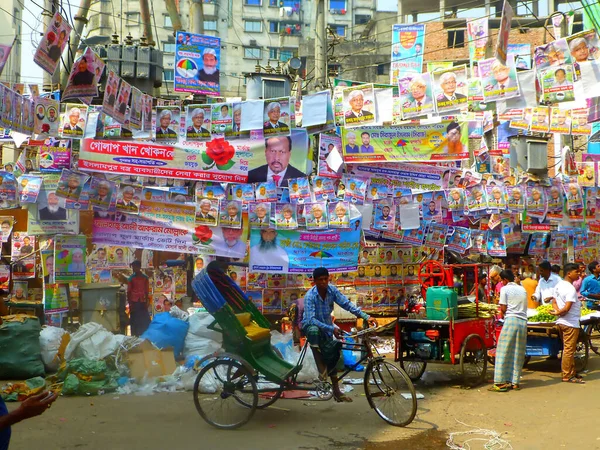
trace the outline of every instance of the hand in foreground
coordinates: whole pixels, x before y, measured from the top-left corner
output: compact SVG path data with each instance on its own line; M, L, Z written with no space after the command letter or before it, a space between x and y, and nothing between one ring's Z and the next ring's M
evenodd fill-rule
M375 318L370 317L368 320L369 327L377 327L378 325L378 324Z
M51 391L46 391L31 397L22 402L18 409L16 411L22 420L34 417L42 414L51 407L52 403L58 398L58 394Z
M343 334L341 329L336 325L334 323L334 329L333 333L335 338L341 338Z

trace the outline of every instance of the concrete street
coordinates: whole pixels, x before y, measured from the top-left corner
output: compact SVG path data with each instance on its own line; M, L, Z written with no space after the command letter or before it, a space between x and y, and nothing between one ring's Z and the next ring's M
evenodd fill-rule
M82 397L60 398L47 414L14 427L11 450L54 449L125 449L129 450L190 449L370 449L374 450L401 449L443 449L449 433L469 430L456 421L502 433L515 449L600 449L600 431L597 425L600 414L600 357L591 355L585 386L560 382L560 362L534 359L524 373L521 392L495 393L486 391L489 385L470 390L459 388L460 380L447 366L430 365L424 382L417 383L416 389L426 397L420 401L416 420L407 428L390 427L370 409L359 384L350 394L355 399L353 404L299 400L281 400L267 411L258 411L250 422L241 429L233 431L216 430L205 423L195 410L191 392L145 396L122 396L110 394L98 397ZM472 449L483 449L481 442L470 442ZM493 367L488 365L488 380L493 378Z

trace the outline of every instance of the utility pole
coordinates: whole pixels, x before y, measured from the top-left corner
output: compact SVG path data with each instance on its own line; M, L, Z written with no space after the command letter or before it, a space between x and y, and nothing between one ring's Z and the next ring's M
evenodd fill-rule
M71 34L70 41L70 51L67 52L67 68L71 68L74 62L75 55L80 43L80 36L82 35L84 27L88 22L87 16L92 0L81 0L79 9L74 17L74 28ZM61 77L60 82L63 89L66 85L68 80L69 72L67 71L63 71Z
M183 31L183 28L180 17L175 0L165 0L165 6L166 4L167 11L171 20L173 31L174 29L174 35L178 31Z
M204 19L203 4L203 0L191 0L191 8L190 15L192 22L192 26L191 28L193 33L198 34L204 34Z
M397 18L396 23L399 24L403 23L404 22L403 13L403 0L398 0L397 3ZM415 21L416 23L416 18Z
M316 22L315 45L315 57L314 61L315 67L315 86L317 89L326 87L327 68L326 48L327 42L325 16L325 0L317 0L316 9Z
M144 37L146 38L148 45L152 47L155 46L155 42L153 38L151 22L149 5L147 0L140 0L140 8L141 20L143 25L144 31Z
M42 14L43 18L44 32L49 28L51 22L52 16L52 0L44 0L44 4ZM52 76L45 71L43 71L43 91L52 91Z

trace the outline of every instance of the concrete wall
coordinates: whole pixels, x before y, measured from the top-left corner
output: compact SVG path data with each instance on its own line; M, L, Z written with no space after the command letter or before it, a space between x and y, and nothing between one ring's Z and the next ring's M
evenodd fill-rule
M0 38L0 43L10 45L13 41L15 36L17 36L13 49L0 77L0 81L4 81L12 83L19 83L21 80L21 27L25 25L22 24L22 13L23 9L20 3L15 0L0 0L0 6L7 11L10 11L17 19L14 18L4 12L0 12L0 30L2 30Z

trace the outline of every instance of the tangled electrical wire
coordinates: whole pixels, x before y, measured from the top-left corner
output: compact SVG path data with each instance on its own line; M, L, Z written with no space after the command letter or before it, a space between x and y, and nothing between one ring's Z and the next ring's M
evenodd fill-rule
M484 441L483 448L487 450L512 450L513 448L509 441L501 438L501 434L495 431L476 427L466 424L458 420L455 421L462 425L473 429L459 432L451 432L446 442L447 447L453 450L470 450L470 442L475 441ZM455 443L455 438L458 436L464 436L466 435L480 435L486 437L473 437L466 440L461 444Z

